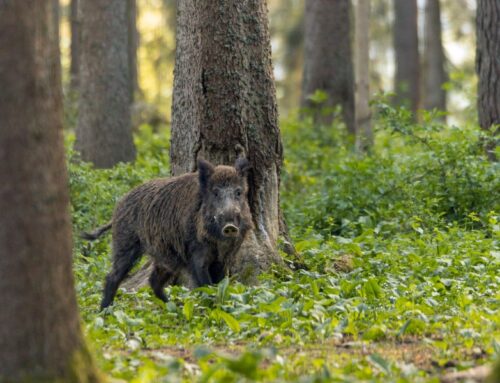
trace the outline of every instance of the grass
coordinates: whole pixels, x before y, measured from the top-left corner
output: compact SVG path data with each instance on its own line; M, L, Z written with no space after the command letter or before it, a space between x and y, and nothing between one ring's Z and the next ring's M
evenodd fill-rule
M93 244L76 239L74 256L78 298L87 338L102 369L111 376L133 382L240 382L261 381L292 382L437 382L444 373L487 363L500 354L500 330L499 167L484 160L480 148L480 136L474 128L441 127L428 117L419 125L412 124L404 110L396 110L379 105L377 144L372 156L362 157L350 151L339 123L326 127L315 126L310 119L283 121L282 128L286 151L282 188L282 203L297 248L301 253L308 268L294 273L276 269L260 277L257 286L246 286L228 278L219 284L190 291L177 285L166 288L170 301L163 305L147 287L133 293L120 291L113 307L101 314L98 309L103 280L109 265L109 236ZM120 165L110 170L93 170L89 165L75 161L76 155L70 150L70 184L75 232L106 223L118 198L132 187L150 178L168 175L168 137L143 127L136 137L139 159L132 165Z

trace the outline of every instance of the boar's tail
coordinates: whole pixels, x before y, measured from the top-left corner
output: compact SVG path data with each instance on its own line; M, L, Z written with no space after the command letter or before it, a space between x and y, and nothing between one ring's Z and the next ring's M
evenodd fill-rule
M83 231L80 235L80 237L86 240L95 240L102 236L104 233L111 229L112 225L112 222L110 222L105 225L98 228L92 232L88 233Z

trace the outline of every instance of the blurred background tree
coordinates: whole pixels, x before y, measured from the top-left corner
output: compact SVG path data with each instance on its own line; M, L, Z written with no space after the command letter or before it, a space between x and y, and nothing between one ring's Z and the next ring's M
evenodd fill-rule
M97 167L108 168L120 162L127 162L135 160L135 148L133 143L131 119L131 107L133 100L133 94L136 88L136 64L135 55L136 39L131 36L136 34L135 26L131 26L135 13L132 1L124 2L120 0L85 0L79 3L79 12L81 19L79 26L81 34L78 75L78 112L75 147L81 154L83 160L91 162Z
M439 0L427 0L425 9L424 28L423 58L422 73L424 82L423 91L423 108L430 110L435 108L439 110L446 110L446 90L443 85L448 81L448 77L446 67L446 58L443 47L442 40L441 6Z
M405 106L416 114L420 106L420 62L419 47L418 24L418 11L417 0L405 0L407 1L394 0L394 22L393 29L396 70L394 81L395 103L400 106Z
M477 38L476 69L479 77L478 96L478 106L479 124L483 130L492 134L487 133L488 139L485 139L485 146L488 156L492 160L496 160L496 140L500 131L497 126L500 124L500 107L498 97L500 90L500 82L498 75L500 69L500 65L498 61L498 55L500 48L500 32L498 27L500 23L500 0L489 1L483 0L478 1L477 20Z
M351 41L351 4L350 0L331 1L327 0L306 0L305 12L304 57L301 105L307 108L313 108L318 106L332 108L342 106L342 119L350 135L355 136L354 76ZM334 113L323 114L320 121L330 123L333 119ZM318 90L322 93L315 94Z
M360 151L365 152L370 150L373 145L373 132L371 126L371 112L369 103L370 99L370 90L369 86L370 80L370 36L371 0L357 0L355 18L355 51L354 58L355 66L356 98L355 111L356 119L355 123L356 127L356 148Z

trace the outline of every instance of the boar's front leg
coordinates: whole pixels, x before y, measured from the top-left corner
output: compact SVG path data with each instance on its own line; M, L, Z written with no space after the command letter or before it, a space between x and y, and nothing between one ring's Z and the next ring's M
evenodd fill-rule
M216 260L209 266L209 270L210 276L212 280L212 283L216 284L220 282L225 276L225 269L224 264L220 261Z
M210 273L210 267L215 259L216 255L211 249L201 244L192 247L191 255L191 259L190 270L197 287L213 283L212 277Z

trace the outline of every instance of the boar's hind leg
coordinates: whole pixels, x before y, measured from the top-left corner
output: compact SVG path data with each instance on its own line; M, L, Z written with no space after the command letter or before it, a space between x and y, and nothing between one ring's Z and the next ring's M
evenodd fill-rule
M108 307L113 301L120 283L123 281L133 267L141 257L141 247L139 242L137 241L125 248L121 248L117 243L113 251L114 252L112 271L107 275L105 285L102 302L101 303L101 309Z
M171 277L172 273L167 270L167 269L157 265L155 265L154 269L151 274L149 280L152 289L155 295L161 300L165 302L167 301L167 297L164 291L164 286L167 281Z

